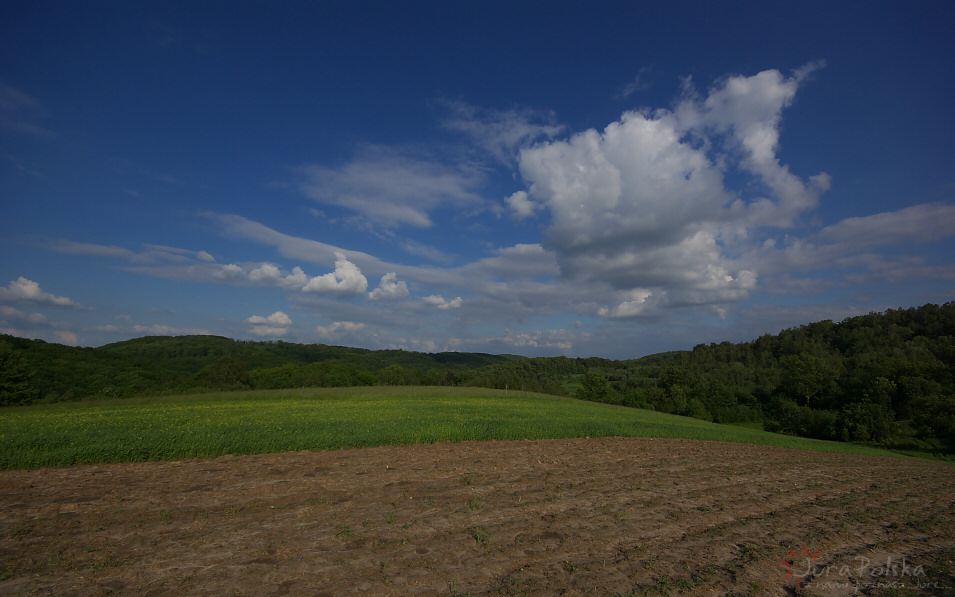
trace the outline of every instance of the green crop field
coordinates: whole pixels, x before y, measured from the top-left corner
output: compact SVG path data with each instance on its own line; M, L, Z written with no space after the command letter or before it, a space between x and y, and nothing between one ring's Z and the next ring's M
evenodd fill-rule
M827 442L774 434L750 428L719 425L695 419L539 394L474 388L376 387L257 391L139 399L98 403L65 403L8 408L0 411L0 469L31 468L91 463L126 462L291 451L474 440L502 440L609 436L659 437L727 441L836 452L889 453L844 443Z

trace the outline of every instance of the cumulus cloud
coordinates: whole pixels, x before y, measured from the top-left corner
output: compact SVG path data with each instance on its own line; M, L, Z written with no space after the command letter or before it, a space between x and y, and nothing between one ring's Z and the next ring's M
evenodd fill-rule
M370 300L398 300L406 298L409 294L406 282L397 280L397 273L391 272L384 275L381 279L378 287L369 293Z
M370 222L387 227L403 225L425 228L433 224L429 212L440 207L458 208L483 202L474 190L483 179L480 171L465 164L447 164L428 156L423 157L386 148L368 148L361 156L337 169L320 166L310 166L302 169L305 179L299 186L307 197L324 204L334 205L357 213Z
M358 267L347 259L344 254L340 252L336 254L335 270L327 274L311 278L302 288L302 292L310 292L328 294L340 296L351 296L365 292L368 285L367 278L363 275Z
M282 336L288 332L288 326L292 325L292 320L287 314L281 311L277 311L266 317L253 315L246 320L253 325L251 333L261 336Z
M460 296L449 301L445 299L440 295L432 295L424 297L422 300L425 304L444 310L461 307L463 300Z
M66 297L56 296L42 290L38 283L21 276L16 280L9 282L6 288L0 287L0 302L13 303L23 303L38 304L72 308L84 308L80 304Z
M744 248L733 244L760 226L790 226L794 218L814 206L830 182L824 173L802 180L776 158L782 109L790 105L799 86L812 69L807 67L788 78L773 69L750 77L734 76L717 83L704 98L688 92L673 110L631 111L599 131L591 129L565 139L539 143L521 151L519 168L530 189L529 197L516 197L511 204L518 214L531 211L525 201L535 201L549 210L551 219L542 246L555 254L562 274L567 278L606 284L619 291L632 291L676 304L697 304L742 300L756 284L757 272L737 258ZM747 198L727 188L724 181L729 173L747 174L771 193L765 196ZM607 317L635 316L645 309L644 299L637 296L598 310Z
M309 281L308 277L300 267L294 267L290 273L285 274L276 266L272 264L266 263L258 266L248 271L246 275L249 281L266 285L278 287L293 291L301 290Z
M763 71L753 76L735 76L726 78L711 89L706 99L691 97L683 101L675 111L683 130L705 137L709 131L728 134L731 146L737 150L742 167L755 175L769 188L774 197L761 197L750 206L750 216L757 225L790 226L798 215L816 206L820 193L829 189L831 179L825 172L809 177L808 183L791 173L787 165L780 164L776 154L778 147L783 109L791 105L800 84L824 63L812 63L797 70L792 77L786 78L777 70Z

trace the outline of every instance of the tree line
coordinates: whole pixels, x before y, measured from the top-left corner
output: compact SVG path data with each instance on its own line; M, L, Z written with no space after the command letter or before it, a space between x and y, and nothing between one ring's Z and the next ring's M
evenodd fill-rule
M79 348L0 335L0 405L238 389L267 389L369 385L463 385L574 396L587 400L661 411L723 423L751 425L773 431L822 439L871 443L901 449L955 453L955 302L850 317L840 322L822 321L765 335L749 342L711 344L629 360L557 357L535 358L477 353L426 353L273 342L247 342L212 336L145 337L95 348Z

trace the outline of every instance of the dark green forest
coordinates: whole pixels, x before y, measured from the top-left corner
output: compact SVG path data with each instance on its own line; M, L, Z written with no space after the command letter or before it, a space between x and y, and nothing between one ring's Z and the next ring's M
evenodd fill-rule
M873 444L904 451L955 454L955 302L851 317L840 322L820 321L741 343L700 344L689 351L663 353L630 360L555 357L539 358L473 353L426 353L273 342L247 342L212 336L145 337L94 348L80 348L0 335L0 405L8 405L228 390L373 385L464 385L575 396L586 400L654 410L813 438Z

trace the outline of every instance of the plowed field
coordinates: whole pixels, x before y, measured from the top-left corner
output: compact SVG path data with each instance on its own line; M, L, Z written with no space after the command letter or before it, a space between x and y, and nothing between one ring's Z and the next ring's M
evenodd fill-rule
M756 446L684 440L602 438L598 439L450 443L159 462L0 472L0 595L52 595L592 595L953 594L955 576L955 466L898 458L827 454Z

